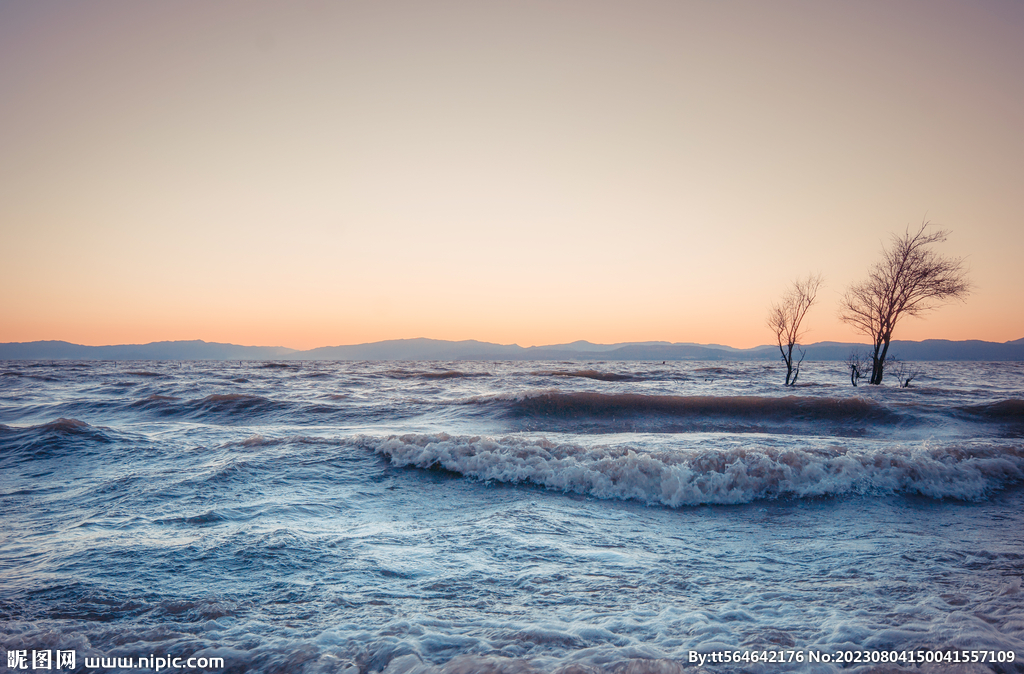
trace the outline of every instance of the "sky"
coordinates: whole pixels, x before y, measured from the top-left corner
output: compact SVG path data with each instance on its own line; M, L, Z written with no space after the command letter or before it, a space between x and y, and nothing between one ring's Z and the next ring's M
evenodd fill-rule
M820 271L826 282L806 320L806 341L867 341L837 318L839 299L848 286L863 279L891 236L929 220L951 232L936 251L965 259L974 287L970 298L901 324L895 338L1012 340L1024 337L1024 4L1014 0L859 2L509 0L341 2L0 0L0 342L55 339L94 345L185 339L303 348L415 337L540 345L583 339L599 343L664 340L749 347L772 342L765 315L794 279Z

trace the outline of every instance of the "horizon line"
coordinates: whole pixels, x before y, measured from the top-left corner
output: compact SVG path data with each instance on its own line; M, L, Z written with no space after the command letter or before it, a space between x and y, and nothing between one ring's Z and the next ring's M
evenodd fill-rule
M479 344L526 349L538 349L571 346L577 344L585 344L602 347L617 347L639 345L692 346L714 348L723 348L739 351L751 351L764 348L777 348L778 344L770 343L761 344L751 347L739 347L718 343L707 343L660 340L643 340L608 343L593 342L583 339L557 343L522 346L517 343L490 342L477 339L467 339L455 340L426 337L405 337L346 344L331 344L302 349L280 345L243 344L232 342L209 341L199 338L192 339L158 340L146 342L107 344L85 344L59 339L48 339L24 341L0 342L1 346L52 343L59 343L82 347L95 348L146 346L161 344L178 344L197 343L248 348L275 349L284 349L298 353L327 349L366 346L394 342L428 341L452 344L471 342ZM937 341L954 343L959 342L977 342L993 344L1011 344L1024 341L1024 337L1001 342L978 339L959 339L931 338L920 340L905 340L893 339L892 342L919 343ZM869 342L848 342L832 340L826 340L818 342L796 343L806 347L824 344L871 346Z

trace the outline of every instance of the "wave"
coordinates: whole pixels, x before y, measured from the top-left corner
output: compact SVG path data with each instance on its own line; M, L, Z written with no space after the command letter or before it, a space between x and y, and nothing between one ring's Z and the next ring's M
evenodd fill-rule
M139 401L136 401L135 405L141 405L147 402L172 401L180 400L180 398L175 396L171 396L158 394L152 394Z
M1009 399L993 403L983 405L965 406L958 409L970 415L997 420L1024 423L1024 400L1018 399Z
M7 377L16 377L37 380L37 381L56 382L61 380L59 378L47 375L39 375L14 371L6 371L0 374L0 376Z
M267 437L260 434L255 434L242 440L230 441L221 445L221 447L226 448L238 447L245 448L250 448L273 447L288 444L337 444L337 440L333 438L328 438L316 436L295 435L280 437Z
M131 403L132 407L150 411L165 416L207 419L228 418L264 414L284 408L287 404L256 395L240 393L214 394L200 399L194 399L183 401L173 396L154 394Z
M576 377L585 378L601 381L642 381L644 378L632 375L602 372L594 370L577 370L575 371L537 371L530 373L535 375L542 376Z
M674 433L704 432L777 433L804 435L832 434L841 437L870 435L892 426L927 428L921 422L934 415L934 410L911 406L885 404L866 398L794 396L782 397L756 396L682 396L627 393L568 392L550 388L508 393L477 395L449 403L490 407L492 415L506 417L512 428L518 430L582 433L631 432Z
M222 415L235 415L268 411L283 406L279 402L260 396L248 394L214 394L198 400L192 400L186 403L190 410L201 415L209 414Z
M545 391L530 393L512 398L514 410L524 414L566 417L615 417L625 415L659 414L683 417L735 417L771 420L892 421L900 419L900 415L872 400L864 398L803 397L715 396L679 396L636 394L609 394L589 392L568 393Z
M439 468L481 480L528 484L601 498L631 500L674 507L703 504L735 504L782 497L796 498L866 494L914 493L937 499L980 500L992 492L1024 481L1024 447L975 444L896 446L872 449L850 449L839 446L817 449L755 446L717 450L683 450L644 452L628 447L588 447L512 437L495 439L479 436L451 436L443 433L435 435L412 434L382 439L363 438L358 441L398 466Z
M399 379L416 378L439 380L461 378L488 377L492 376L489 372L465 372L456 370L434 371L420 371L400 369L395 369L385 372L386 376Z
M80 420L71 418L59 418L52 422L31 427L25 430L34 430L47 431L71 435L79 435L88 434L93 427L89 424Z
M0 424L0 465L8 460L23 461L52 458L76 454L83 451L89 453L91 445L115 443L116 439L110 429L93 426L83 421L72 418L60 418L48 423L24 427L11 427Z

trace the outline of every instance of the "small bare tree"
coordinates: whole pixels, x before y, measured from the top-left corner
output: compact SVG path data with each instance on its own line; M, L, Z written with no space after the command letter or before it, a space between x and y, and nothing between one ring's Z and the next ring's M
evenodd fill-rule
M883 248L883 258L871 268L868 279L849 288L841 301L839 317L872 340L872 368L870 384L881 385L887 353L894 329L904 316L917 316L946 302L965 299L971 288L962 258L944 257L930 250L929 246L946 240L948 232L944 230L925 232L931 223L924 222L915 234L911 235L908 228L902 236L893 235L891 248Z
M795 385L804 355L803 349L799 349L799 360L795 360L794 349L802 335L801 324L808 310L815 302L817 292L823 282L821 274L809 274L806 279L794 281L791 288L778 303L773 303L768 314L767 325L775 334L782 358L787 367L785 386Z
M917 377L918 372L917 368L905 361L895 357L889 357L887 361L887 368L897 379L900 388L909 388L913 379Z
M867 372L867 368L870 361L866 355L858 351L854 351L847 357L846 364L850 371L851 383L854 387L858 386L860 378Z

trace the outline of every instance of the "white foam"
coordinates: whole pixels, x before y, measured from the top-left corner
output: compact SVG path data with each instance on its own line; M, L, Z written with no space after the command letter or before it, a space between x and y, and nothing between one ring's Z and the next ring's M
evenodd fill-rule
M629 499L675 507L683 505L744 503L763 498L827 496L854 493L918 493L932 498L979 499L999 488L1024 481L1024 449L980 442L933 446L927 443L865 448L783 448L752 445L718 450L684 449L647 452L628 447L585 447L517 437L452 436L444 433L403 435L384 438L361 438L361 443L388 457L396 466L439 467L478 479L515 483L528 482L563 491L604 498Z

